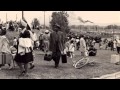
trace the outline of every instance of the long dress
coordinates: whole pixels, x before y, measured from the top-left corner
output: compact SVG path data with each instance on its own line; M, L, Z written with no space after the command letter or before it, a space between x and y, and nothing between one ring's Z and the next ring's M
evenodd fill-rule
M5 56L6 56L6 59L0 59L1 63L0 64L4 64L2 65L7 64L11 64L12 57L10 48L8 38L7 40L6 36L0 36L0 55ZM4 61L1 61L2 60Z
M86 50L86 43L84 39L82 37L80 40L80 50L81 52L85 52Z

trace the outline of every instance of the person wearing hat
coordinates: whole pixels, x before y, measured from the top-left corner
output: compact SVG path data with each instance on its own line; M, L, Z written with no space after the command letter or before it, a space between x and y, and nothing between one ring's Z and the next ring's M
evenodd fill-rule
M40 50L44 51L43 48L43 33L40 33L39 37L39 41L40 45L39 46Z
M32 41L32 48L33 50L34 42L35 40L32 32L30 27L27 23L26 21L22 20L21 21L22 27L19 29L21 29L19 33L21 33L19 35L20 37L24 37L24 33L27 29L28 30L30 34L30 38ZM36 66L33 64L34 59L33 61L28 63L30 63L30 69L32 69Z
M47 54L47 53L49 49L49 41L50 37L49 30L45 30L45 34L44 32L43 37L44 49L45 54Z
M32 44L32 40L30 38L30 34L28 30L26 30L23 32L23 36L20 37L18 41L19 42L18 46L17 55L15 58L15 60L20 68L21 72L20 71L20 76L28 75L27 74L28 68L28 64L33 61L33 55L32 51L33 53Z
M59 25L57 24L55 24L52 29L53 29L53 31L50 35L50 44L49 48L52 54L54 62L55 62L55 67L56 69L59 65L60 58L63 53L63 52L65 48L65 39L64 34L65 33L61 32L61 29Z

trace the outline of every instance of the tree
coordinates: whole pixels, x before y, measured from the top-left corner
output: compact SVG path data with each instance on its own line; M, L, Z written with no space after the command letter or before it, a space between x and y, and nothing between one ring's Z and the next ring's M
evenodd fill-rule
M69 33L70 30L68 24L68 19L66 19L70 16L66 13L68 12L62 11L58 12L53 12L52 15L52 20L50 22L51 27L53 28L53 27L57 22L58 26L59 24L61 28L61 31L65 33Z
M39 29L40 25L40 23L38 19L36 18L34 18L34 19L31 24L32 24L33 29Z

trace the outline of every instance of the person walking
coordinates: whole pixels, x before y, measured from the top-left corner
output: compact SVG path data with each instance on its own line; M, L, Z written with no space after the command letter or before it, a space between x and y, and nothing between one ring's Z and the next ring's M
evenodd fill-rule
M29 74L27 74L28 72L28 66L29 62L32 62L33 60L33 56L32 51L33 53L32 44L32 40L30 38L30 34L28 30L26 30L22 33L21 34L21 35L19 39L18 40L18 47L17 54L15 58L15 60L20 68L21 71L20 76L25 76Z
M85 40L83 35L81 35L80 42L80 48L81 56L83 56L83 59L86 55L85 54L87 49Z
M64 34L65 33L61 32L61 27L57 24L56 23L53 27L53 31L50 35L50 45L49 49L52 53L52 56L55 63L55 68L58 68L61 55L63 54L65 46L65 39Z

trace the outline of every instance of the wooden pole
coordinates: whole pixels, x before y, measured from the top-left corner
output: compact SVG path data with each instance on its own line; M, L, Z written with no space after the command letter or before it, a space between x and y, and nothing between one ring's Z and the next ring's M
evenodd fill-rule
M114 24L113 27L113 39L115 39L114 28Z
M22 20L24 16L24 11L22 11Z
M7 21L7 12L6 14L6 23Z
M17 13L16 15L16 23L17 21Z
M46 29L45 22L45 10L44 13L44 29Z

